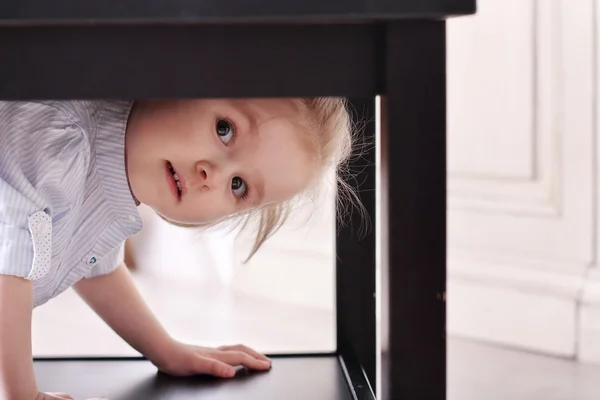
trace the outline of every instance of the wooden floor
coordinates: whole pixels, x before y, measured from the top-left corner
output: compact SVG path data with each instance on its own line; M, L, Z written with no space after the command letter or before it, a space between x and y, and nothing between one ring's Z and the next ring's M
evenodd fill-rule
M448 399L453 400L600 400L600 367L580 364L572 360L556 358L524 352L454 338L449 341L448 384Z

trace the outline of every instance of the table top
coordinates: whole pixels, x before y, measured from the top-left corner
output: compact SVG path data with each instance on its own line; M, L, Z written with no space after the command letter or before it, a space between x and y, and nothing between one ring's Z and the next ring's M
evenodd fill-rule
M91 360L35 361L34 365L39 388L43 391L56 391L65 392L78 399L84 399L103 396L115 400L146 400L159 399L184 400L201 398L205 400L233 400L237 399L252 400L278 399L293 400L319 399L336 400L349 400L353 398L337 356L273 357L273 366L270 371L258 373L240 369L236 377L229 379L219 379L207 376L187 378L176 378L157 373L156 368L146 360Z
M383 52L388 26L394 26L402 40L418 42L424 25L442 23L443 16L474 13L475 0L132 0L80 1L76 0L2 0L0 4L0 53L6 61L0 63L0 100L38 99L193 98L348 96L369 97L382 93L382 67L386 59ZM285 23L269 23L276 20Z
M116 0L91 1L69 0L3 0L0 4L0 25L15 25L48 23L52 24L147 23L167 23L171 24L202 23L268 22L273 21L291 22L314 21L363 21L418 18L434 18L475 13L475 0L289 0L285 1L275 0Z

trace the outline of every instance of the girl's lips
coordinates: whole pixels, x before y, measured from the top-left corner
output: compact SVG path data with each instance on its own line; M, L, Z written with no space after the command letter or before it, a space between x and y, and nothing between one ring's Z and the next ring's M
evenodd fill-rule
M181 194L180 198L182 199L187 192L187 189L185 180L183 176L179 173L177 169L173 164L169 162L174 171L177 175L179 182L179 183Z
M178 201L180 200L178 191L176 183L172 174L170 170L169 171L168 162L165 166L165 171L168 187L169 185L170 190L175 197Z
M185 180L183 176L178 171L177 173L177 169L171 162L171 167L173 167L173 172L174 170L177 175L178 180L179 178L179 188L181 191L181 197L183 200L183 196L187 193L187 188L185 184Z

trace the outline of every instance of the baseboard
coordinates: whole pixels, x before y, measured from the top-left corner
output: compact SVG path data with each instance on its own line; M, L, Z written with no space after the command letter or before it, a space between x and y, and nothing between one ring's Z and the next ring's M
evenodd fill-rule
M449 259L448 272L448 321L447 328L449 334L562 357L576 357L578 348L578 308L582 291L587 275L585 265L562 266L548 265L544 268L539 261L534 263L525 260L503 259L496 257L481 257L476 259L452 254Z
M600 365L600 271L598 267L590 269L583 289L579 312L578 352L578 359L582 362L592 364Z

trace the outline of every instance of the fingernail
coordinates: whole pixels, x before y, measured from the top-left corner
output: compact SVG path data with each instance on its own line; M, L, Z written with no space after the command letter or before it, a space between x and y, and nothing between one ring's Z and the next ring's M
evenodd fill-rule
M261 360L261 362L263 365L269 367L267 366L271 366L271 362L267 361Z

